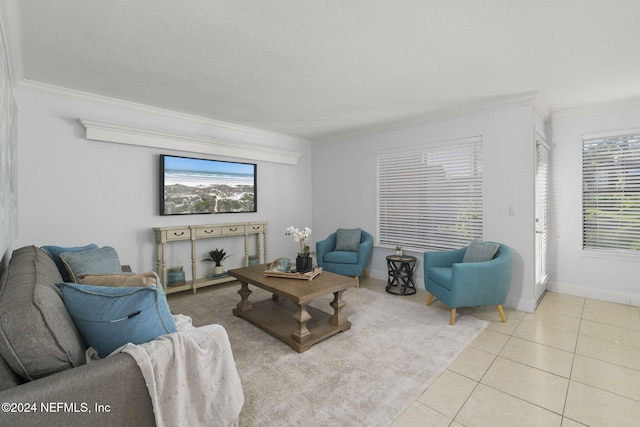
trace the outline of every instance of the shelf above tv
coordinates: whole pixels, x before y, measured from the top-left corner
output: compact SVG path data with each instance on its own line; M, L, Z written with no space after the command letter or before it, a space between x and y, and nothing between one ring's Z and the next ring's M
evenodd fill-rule
M260 145L249 144L233 141L224 141L217 138L185 134L174 132L149 129L134 126L88 119L79 118L78 122L86 129L86 139L107 142L149 147L174 150L244 159L296 165L303 153L289 150Z

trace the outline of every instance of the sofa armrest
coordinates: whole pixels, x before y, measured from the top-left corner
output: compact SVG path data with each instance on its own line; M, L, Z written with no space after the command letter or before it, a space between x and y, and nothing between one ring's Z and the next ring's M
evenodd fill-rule
M152 405L144 379L134 359L127 354L121 353L49 376L1 391L0 396L0 403L14 404L15 412L0 411L0 425L40 426L49 425L89 425L112 426L156 426Z
M466 251L466 247L455 249L456 250L434 251L430 251L424 252L424 266L425 278L427 275L428 269L432 267L452 267L453 264L462 262L464 255Z
M509 256L499 257L488 261L464 263L457 263L452 266L451 293L450 296L451 300L455 305L460 306L497 304L504 304L510 289L512 268L510 253Z
M326 253L334 250L336 243L336 233L333 233L325 239L316 243L316 256L318 265L322 267L324 263L324 259L323 258Z
M363 269L365 269L371 257L373 249L373 240L371 236L367 235L359 245L358 256L358 265L362 265Z

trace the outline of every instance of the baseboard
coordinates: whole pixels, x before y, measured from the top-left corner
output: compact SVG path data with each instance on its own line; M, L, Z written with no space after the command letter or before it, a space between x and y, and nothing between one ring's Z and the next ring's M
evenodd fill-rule
M551 282L546 286L549 291L582 297L611 302L635 306L640 307L640 294L636 293L631 293L617 292L604 289L596 289L563 282Z
M368 272L369 277L372 278L380 280L384 280L386 282L388 278L388 271L386 270L369 269ZM418 286L417 279L416 281L416 286Z
M508 297L503 307L515 310L530 313L534 313L537 306L536 301L529 301L520 299L516 299Z

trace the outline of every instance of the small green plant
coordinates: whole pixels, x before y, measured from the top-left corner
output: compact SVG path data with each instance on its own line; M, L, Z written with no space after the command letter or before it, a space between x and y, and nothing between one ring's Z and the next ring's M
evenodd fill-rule
M302 252L298 253L297 256L303 258L307 258L311 256L310 247L307 245L305 245Z
M395 251L402 251L402 247L399 245L398 244L395 248Z
M216 266L221 266L221 262L226 259L230 256L225 253L224 249L220 249L220 250L216 248L215 250L209 251L209 258L204 259L204 261L214 261Z

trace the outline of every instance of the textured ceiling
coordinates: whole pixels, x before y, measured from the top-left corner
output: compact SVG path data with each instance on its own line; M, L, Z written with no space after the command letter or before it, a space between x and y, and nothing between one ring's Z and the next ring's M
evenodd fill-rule
M312 140L414 120L437 112L519 93L539 90L552 111L640 98L640 39L638 32L640 1L634 0L401 0L284 0L258 1L236 0L10 0L18 5L23 79L134 102Z

